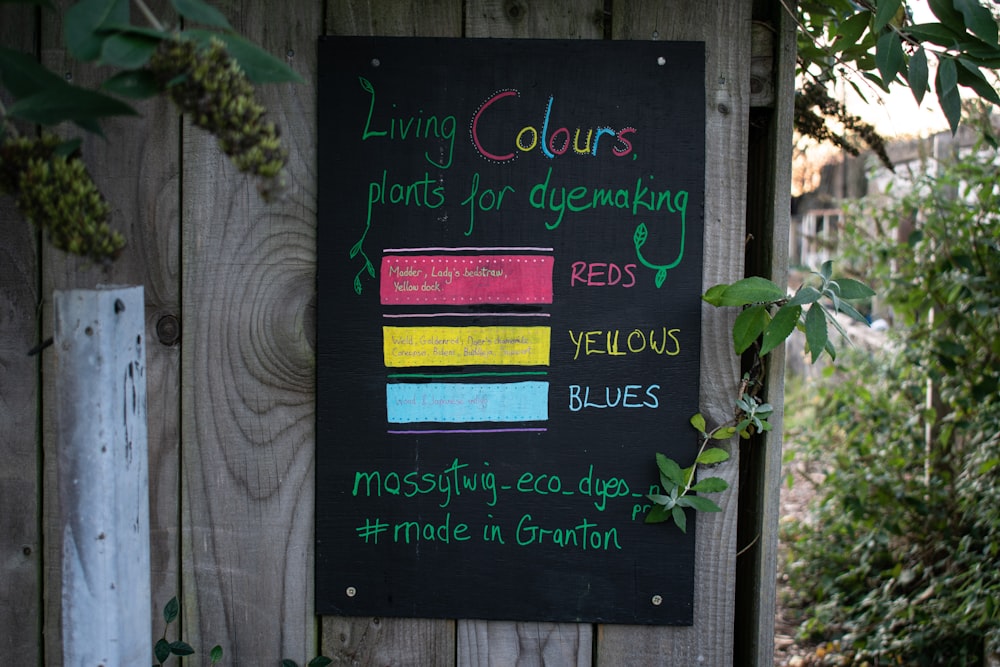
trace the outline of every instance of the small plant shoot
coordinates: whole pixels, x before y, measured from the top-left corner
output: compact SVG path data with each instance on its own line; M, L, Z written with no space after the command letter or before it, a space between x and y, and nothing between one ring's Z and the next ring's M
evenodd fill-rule
M836 318L836 313L843 313L867 326L869 321L848 301L869 298L876 292L857 280L832 276L832 262L827 261L790 296L780 286L765 278L752 276L733 283L716 285L703 294L704 301L718 307L742 307L733 325L734 351L740 355L753 347L758 361L781 344L797 329L804 332L813 363L825 352L834 360L837 351L830 338L828 328L829 323L847 340L847 334ZM700 446L695 461L684 469L675 461L658 452L656 458L662 492L646 496L654 505L645 518L646 523L660 523L670 520L685 533L687 522L686 507L697 511L718 512L721 508L713 501L693 493L717 493L729 489L728 482L719 477L709 477L696 481L697 465L713 465L728 460L730 454L722 448L708 446L714 441L725 441L737 435L745 439L772 429L768 420L775 408L755 395L763 380L748 373L742 378L735 403L735 417L709 430L705 417L700 413L694 415L689 422L700 435ZM754 368L763 368L763 364L755 363Z

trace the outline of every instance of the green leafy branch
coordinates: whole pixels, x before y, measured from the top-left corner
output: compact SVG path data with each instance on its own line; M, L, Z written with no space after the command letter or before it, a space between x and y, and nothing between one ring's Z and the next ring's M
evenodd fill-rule
M709 430L704 416L698 413L691 418L690 423L700 435L699 450L692 465L682 469L675 460L657 452L656 460L660 475L660 486L664 493L646 495L654 505L645 518L645 523L660 523L671 519L682 532L686 532L686 508L708 512L718 512L722 509L712 500L691 493L720 493L730 488L728 482L720 477L708 477L696 480L697 465L709 466L724 462L730 458L729 452L719 447L709 445L714 442L728 440L737 434L744 438L750 438L753 433L772 430L767 418L774 410L770 404L760 402L757 398L749 393L742 391L736 402L736 416L728 422ZM749 377L744 377L743 388L750 384Z
M165 623L163 635L154 643L153 652L157 663L160 667L172 656L185 657L196 653L195 649L189 644L179 639L172 642L167 640L167 632L170 624L178 618L180 610L180 605L175 595L164 607L163 616ZM308 662L306 667L326 667L332 663L332 659L325 656L319 655ZM209 653L210 664L214 665L222 661L223 651L221 645L215 645ZM297 663L290 659L283 659L279 667L298 667Z
M872 127L846 111L831 96L818 93L814 84L824 88L835 81L846 80L862 99L866 98L857 82L863 82L873 89L888 92L894 83L909 87L918 105L932 88L954 134L960 124L962 107L959 85L992 104L1000 104L1000 96L985 75L1000 66L1000 45L997 22L988 9L976 0L931 0L929 7L936 21L912 24L903 0L828 0L798 3L796 12L790 9L798 23L798 73L806 82L796 100L796 127L803 133L821 140L831 140L853 153L857 151L848 140L826 127L824 118L836 118L849 130L854 131L886 160L881 138ZM930 81L929 58L937 59L936 76ZM996 140L988 135L987 140L996 145Z
M829 323L848 341L848 335L835 316L841 312L868 327L868 321L848 300L868 299L875 294L873 290L859 281L849 278L832 276L832 261L827 261L816 271L810 272L811 279L804 282L791 297L773 281L760 277L749 277L731 284L720 284L709 289L702 298L713 306L732 306L744 308L734 321L733 338L735 352L741 354L760 339L758 354L761 358L780 345L797 329L804 332L808 349L814 363L825 350L832 359L836 359L836 349L829 336L828 327Z
M166 29L141 0L81 0L65 11L63 40L69 55L78 61L119 69L96 89L74 85L36 61L35 56L0 47L0 89L11 96L9 107L0 102L0 193L11 194L25 218L46 232L55 247L104 262L116 259L125 245L124 238L109 227L110 209L83 164L78 137L62 141L46 131L39 137L21 137L14 120L50 128L68 121L88 132L104 137L100 122L110 117L139 115L131 105L119 98L137 100L165 94L198 126L214 134L220 148L242 172L256 176L259 194L267 201L283 189L283 171L287 156L274 123L265 120L266 109L255 98L254 84L303 81L287 64L237 34L222 14L202 0L171 0L179 21L202 28ZM130 10L133 2L150 26L133 25ZM49 9L47 0L22 0Z
M847 339L847 334L835 317L835 313L844 313L867 326L868 322L848 300L867 299L876 293L855 279L832 276L832 262L828 261L790 296L774 282L761 277L749 277L733 283L716 285L706 292L702 299L716 307L731 306L744 308L734 321L733 334L734 350L741 354L757 344L756 362L780 345L797 329L804 331L814 364L825 350L834 359L836 350L829 337L827 324L831 323ZM770 431L772 427L768 420L775 408L762 400L751 389L759 389L761 380L747 373L743 377L735 403L735 416L724 424L708 429L705 417L700 413L694 415L689 422L700 435L700 445L694 462L684 469L674 460L658 452L656 458L662 493L646 495L653 504L645 519L645 523L660 523L671 520L682 532L686 532L687 518L685 509L717 513L721 509L713 500L692 493L718 493L729 489L728 482L719 477L709 477L696 481L697 466L718 464L729 459L728 451L710 444L717 441L726 441L736 435L749 440L754 434ZM764 364L755 363L754 367L760 370Z
M172 642L168 641L166 637L169 626L178 618L180 606L176 595L164 606L163 617L165 622L163 636L154 644L153 652L158 665L162 666L172 655L181 657L195 654L195 649L185 642L178 639ZM210 650L210 664L214 665L222 659L223 653L221 646L217 645Z
M729 438L724 433L733 427L720 427L708 433L705 432L705 419L698 413L691 420L692 425L701 432L702 438L700 448L693 464L683 469L677 462L661 453L656 453L656 460L660 475L660 485L663 493L646 495L654 505L645 518L645 523L660 523L671 519L680 530L686 533L687 519L684 508L690 508L696 511L719 512L722 508L706 497L692 495L692 492L714 493L723 491L729 488L728 482L718 477L709 477L695 481L697 465L709 465L723 462L729 458L729 453L720 448L706 446L713 440Z

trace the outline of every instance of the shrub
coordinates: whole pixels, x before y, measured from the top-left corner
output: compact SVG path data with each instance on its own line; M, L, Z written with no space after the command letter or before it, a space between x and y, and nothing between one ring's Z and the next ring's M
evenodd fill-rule
M976 665L982 663L984 646L997 646L1000 639L1000 245L1000 193L993 153L969 155L958 163L943 166L934 177L920 176L909 193L888 197L877 205L857 205L851 212L846 253L875 283L897 321L890 346L873 354L855 351L830 368L819 386L812 388L814 419L795 447L826 473L808 521L786 525L789 556L787 570L795 604L802 613L801 635L838 643L841 652L828 661L904 665ZM895 241L901 222L912 221L915 231L905 240Z

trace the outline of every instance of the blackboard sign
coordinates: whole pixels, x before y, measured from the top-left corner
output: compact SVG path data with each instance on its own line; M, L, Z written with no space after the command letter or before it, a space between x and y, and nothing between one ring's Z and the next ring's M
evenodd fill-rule
M698 409L704 193L704 45L700 43L376 38L324 38L319 43L318 118L319 145L316 574L317 611L322 614L666 624L691 624L693 613L694 517L689 515L687 535L671 524L644 525L648 493L657 491L656 451L692 464L698 439L688 420Z

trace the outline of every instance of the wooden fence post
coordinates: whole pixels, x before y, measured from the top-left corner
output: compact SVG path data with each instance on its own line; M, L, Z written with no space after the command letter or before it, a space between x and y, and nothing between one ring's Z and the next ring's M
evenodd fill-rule
M114 289L56 291L54 303L54 333L59 497L62 511L63 587L62 595L63 664L88 667L151 664L149 521L143 287Z

